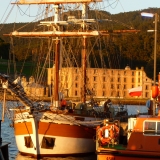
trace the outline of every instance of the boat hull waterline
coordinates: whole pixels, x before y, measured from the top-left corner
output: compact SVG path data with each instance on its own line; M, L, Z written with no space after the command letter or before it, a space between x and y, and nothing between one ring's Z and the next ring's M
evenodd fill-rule
M158 159L156 160L160 159L160 156L154 156L156 157L145 155L141 156L143 155L136 155L132 153L131 155L124 154L122 153L118 153L114 155L113 154L112 152L111 155L108 153L107 154L105 153L103 154L101 154L97 155L97 160L151 160ZM153 152L152 154L154 154Z
M95 135L96 133L94 128L90 126L90 123L88 126L81 124L81 122L76 120L72 121L74 116L66 116L61 114L57 115L57 114L51 112L38 114L36 117L29 116L29 113L25 112L23 114L23 118L21 117L20 119L21 114L19 113L16 114L17 120L16 118L14 122L15 136L16 141L19 152L23 154L24 155L30 155L34 157L57 156L81 155L83 155L96 152L95 151L96 145L95 139ZM72 118L69 121L68 118ZM90 120L94 120L92 117ZM86 120L89 122L91 121Z

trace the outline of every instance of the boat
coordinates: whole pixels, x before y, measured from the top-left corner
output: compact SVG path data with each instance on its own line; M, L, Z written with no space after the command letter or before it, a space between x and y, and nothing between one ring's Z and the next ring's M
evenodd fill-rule
M156 112L156 114L154 114L153 104L153 100L148 100L146 104L148 108L148 114L144 115L140 114L134 117L130 117L128 118L128 122L122 122L118 120L110 120L108 119L104 120L103 124L102 124L97 127L97 131L96 136L97 136L96 141L97 142L96 147L97 160L104 160L108 159L115 160L149 160L160 159L160 150L159 146L160 132L160 111ZM153 91L152 95L155 99L158 106L160 102L159 99L159 93L158 86L153 86L152 93Z
M12 32L4 35L12 38L15 37L42 39L49 39L50 46L49 51L56 54L52 60L54 75L54 82L53 101L49 104L42 103L32 97L31 98L26 94L22 85L18 83L18 77L14 78L4 74L0 74L0 77L4 91L4 100L6 96L6 91L10 92L15 101L19 101L9 110L13 112L14 116L12 125L14 129L15 138L18 150L23 155L38 157L68 156L74 156L94 153L96 149L96 143L95 139L96 133L96 127L102 123L104 117L87 114L86 109L86 64L87 56L86 58L87 40L88 38L97 37L104 35L108 35L108 31L99 31L95 26L99 21L99 20L88 18L89 3L97 4L101 0L66 0L27 0L20 0L11 4L20 5L46 5L45 14L45 20L38 22L38 28L33 31L23 31L15 30ZM60 96L59 85L60 62L61 56L60 54L62 50L62 41L66 38L81 38L82 50L82 73L83 79L82 86L82 97L81 101L82 105L77 112L73 112L72 107L71 110L61 109L60 101L62 100ZM68 16L61 20L62 15L62 11L65 4L69 9L69 5L74 5L72 7L81 9L81 17L79 20L74 16ZM54 20L51 16L48 21L47 17L48 14L54 12ZM3 103L3 116L7 105L5 101ZM72 28L67 30L68 26ZM78 27L77 31L74 27ZM50 48L54 47L54 51ZM132 29L131 32L135 32Z
M157 114L156 111L156 105L158 105L159 107L160 101L159 89L160 83L160 73L158 76L158 85L156 84L156 80L155 73L157 72L154 72L154 82L152 88L152 96L151 100L148 100L146 104L148 107L148 114L146 115L138 115L135 117L128 118L128 122L122 123L124 122L110 120L108 119L104 120L103 124L97 127L96 142L97 140L96 150L97 156L97 160L133 160L131 159L138 160L149 160L160 159L160 146L159 148L160 142L160 109ZM129 94L133 96L136 95L136 96L141 94L142 88L143 87L137 87L129 90Z
M110 159L117 160L126 160L130 159L141 160L149 160L158 159L160 158L159 139L160 138L159 131L160 115L154 117L151 115L141 115L135 118L130 118L128 119L127 132L125 133L124 131L123 124L119 125L117 121L113 122L107 122L102 126L97 128L97 150L96 148L97 155L97 159L100 160ZM104 134L105 136L102 135Z

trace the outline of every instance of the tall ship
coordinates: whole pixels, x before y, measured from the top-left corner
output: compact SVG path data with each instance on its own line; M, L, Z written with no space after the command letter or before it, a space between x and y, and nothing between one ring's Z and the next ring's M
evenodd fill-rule
M86 70L88 55L91 54L93 49L100 47L98 43L101 37L109 34L108 31L99 31L99 24L101 22L108 23L108 19L100 20L97 14L93 15L93 11L90 10L91 8L96 9L96 5L102 1L98 0L39 0L20 0L11 4L16 6L25 5L38 5L42 7L41 10L44 15L42 20L35 23L32 27L32 31L28 31L24 28L17 29L12 32L4 35L10 37L14 49L14 44L13 39L19 40L20 44L19 50L23 48L23 44L27 38L28 40L28 45L32 47L31 53L37 52L35 51L37 46L44 52L38 55L36 60L38 68L34 75L39 83L43 80L42 76L44 73L46 68L53 68L54 76L54 83L52 84L50 93L53 95L50 103L42 103L41 100L34 99L34 96L30 97L26 94L22 85L17 82L19 82L19 78L14 79L9 76L4 74L0 74L1 83L4 90L4 99L6 96L6 91L10 92L16 102L9 111L12 111L13 115L13 125L16 142L19 152L24 155L29 155L34 157L57 156L83 155L85 154L94 153L96 149L96 126L100 125L104 117L89 113L87 109L86 96L87 89L86 88L87 81ZM67 110L62 107L63 94L61 94L60 77L61 79L60 71L63 66L61 62L66 61L65 66L72 62L72 67L77 65L77 61L73 62L78 56L76 50L71 50L78 46L81 54L81 60L80 64L82 80L81 93L82 94L80 107L77 109L74 108L73 104L69 104ZM8 104L4 100L3 105L3 114ZM71 60L68 61L69 52L72 52L72 56L70 55ZM92 46L88 47L88 40ZM29 51L30 50L24 50L24 54ZM125 32L135 32L134 30ZM40 93L35 93L35 98L38 94ZM90 12L92 16L88 16ZM43 60L40 64L40 59ZM40 50L36 51L40 53ZM34 48L32 45L34 43Z

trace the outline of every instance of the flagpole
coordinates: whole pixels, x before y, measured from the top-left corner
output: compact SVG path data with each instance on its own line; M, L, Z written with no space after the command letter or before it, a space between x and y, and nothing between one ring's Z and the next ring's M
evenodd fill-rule
M155 23L154 21L155 25L155 27L154 34L155 32L154 39L154 84L153 84L155 87L156 83L156 61L157 47L157 23L158 19L157 21L158 17L157 13L154 14L155 18ZM153 116L155 116L156 106L156 98L153 98Z
M154 36L154 67L153 82L153 86L151 87L156 87L156 61L157 47L157 29L158 15L157 13L147 13L143 12L142 11L141 16L150 17L150 18L154 17L155 19L154 23L155 25L155 29L154 30L150 30L148 31L153 31L155 33ZM156 100L157 96L155 97L153 97L153 116L155 116L156 106Z

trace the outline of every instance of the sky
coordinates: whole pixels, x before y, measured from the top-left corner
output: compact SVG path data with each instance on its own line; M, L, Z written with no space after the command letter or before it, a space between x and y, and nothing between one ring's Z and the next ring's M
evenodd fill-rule
M121 12L125 12L134 11L150 8L160 8L160 0L109 0L111 1L107 1L111 3L112 2L116 1L117 2L117 6L115 2L112 6L114 7L112 10L112 7L110 7L109 12L113 14L119 13Z
M115 14L123 12L135 11L150 8L148 7L160 8L160 0L105 0L104 5L106 9L104 9L112 14ZM35 11L36 11L36 9L34 5L34 9L32 8L28 8L28 6L24 8L23 9L21 5L21 13L18 9L17 11L17 6L14 6L14 8L12 12L9 11L11 11L11 7L13 7L13 5L10 5L10 2L14 2L17 0L3 0L3 1L0 6L0 23L5 23L22 22L29 22L33 20L34 15L38 14L37 13L37 12L31 12L31 9L32 9ZM25 10L28 16L24 16L23 12L25 12ZM16 16L20 14L18 13L22 14L20 16ZM27 0L29 1L31 0Z

